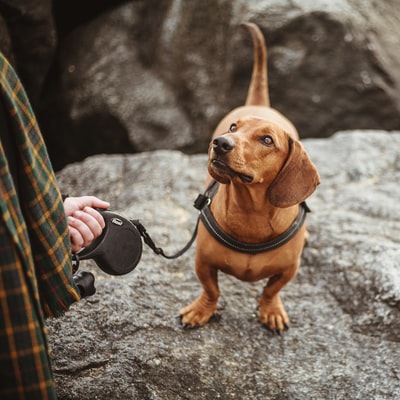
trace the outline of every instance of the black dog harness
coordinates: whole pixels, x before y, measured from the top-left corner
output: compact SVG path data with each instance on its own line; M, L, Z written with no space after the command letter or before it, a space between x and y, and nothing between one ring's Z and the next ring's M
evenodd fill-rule
M194 204L195 208L200 209L200 217L199 217L211 235L226 247L239 252L249 254L256 254L273 250L283 245L292 239L300 229L304 223L306 218L306 213L310 211L306 203L302 202L300 205L298 215L290 227L285 232L270 240L259 243L245 243L237 240L223 231L216 221L211 212L210 207L212 200L218 189L219 183L213 180L204 193L199 195Z
M210 206L212 200L218 189L219 183L214 179L203 194L199 194L194 203L194 207L200 211L192 236L188 243L179 251L176 254L170 255L165 254L163 249L157 246L147 232L144 226L137 220L130 220L138 230L144 241L156 254L168 259L174 259L184 254L191 246L196 238L200 219L211 235L226 247L236 251L252 255L273 250L285 244L293 238L303 225L306 218L306 213L311 211L305 202L300 203L298 215L292 224L285 232L270 240L260 243L247 243L241 242L232 237L222 230L211 213Z

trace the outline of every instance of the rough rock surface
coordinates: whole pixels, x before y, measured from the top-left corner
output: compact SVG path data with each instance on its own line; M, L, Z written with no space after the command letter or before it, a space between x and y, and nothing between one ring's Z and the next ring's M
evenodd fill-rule
M62 319L49 321L50 343L53 351L54 369L60 399L300 399L394 399L400 397L400 363L399 352L400 330L400 187L400 132L368 131L339 132L329 139L306 139L304 143L321 174L322 184L308 202L312 212L307 219L311 237L298 275L281 293L291 320L291 328L282 336L275 336L260 326L256 317L256 305L263 283L250 284L220 274L221 297L218 318L201 329L182 330L177 317L179 309L191 302L200 291L193 267L193 248L175 261L167 261L153 253L145 246L141 262L133 272L120 278L104 275L91 261L83 261L80 268L92 270L97 275L97 294L76 304ZM61 187L70 194L94 194L111 200L114 209L132 218L139 218L155 241L170 254L181 248L190 237L197 215L192 203L204 184L206 155L185 155L177 151L156 151L137 155L98 155L63 169L58 176Z

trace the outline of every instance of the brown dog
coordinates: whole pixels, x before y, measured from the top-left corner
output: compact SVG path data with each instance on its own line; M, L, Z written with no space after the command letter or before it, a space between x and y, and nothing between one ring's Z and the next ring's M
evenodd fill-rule
M180 311L182 324L191 327L204 325L216 313L219 294L217 276L219 270L249 282L269 278L259 302L259 319L263 325L274 331L280 332L287 328L289 320L278 293L295 275L299 267L301 255L306 237L306 229L303 220L299 223L297 219L301 212L300 204L314 191L319 182L319 176L317 170L299 141L296 129L283 115L270 107L267 81L266 48L263 35L256 25L248 23L244 25L251 34L254 47L254 65L246 105L233 110L221 121L215 131L209 148L208 183L214 179L220 184L209 208L211 215L224 233L244 246L273 241L280 242L283 235L297 224L297 228L290 238L269 249L249 254L244 250L227 246L210 233L214 229L205 227L204 220L199 224L195 262L197 275L204 290L193 303Z

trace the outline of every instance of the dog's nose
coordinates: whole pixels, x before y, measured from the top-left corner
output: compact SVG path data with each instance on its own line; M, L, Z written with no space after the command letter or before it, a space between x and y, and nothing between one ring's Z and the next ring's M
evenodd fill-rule
M225 136L219 136L213 140L213 148L216 153L221 155L229 152L232 151L235 146L235 145L234 141L230 138Z

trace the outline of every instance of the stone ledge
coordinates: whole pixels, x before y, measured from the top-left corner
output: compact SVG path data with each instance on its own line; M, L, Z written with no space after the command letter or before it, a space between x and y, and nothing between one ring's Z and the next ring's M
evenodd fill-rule
M200 291L193 269L193 249L175 261L165 261L145 247L142 259L136 270L124 277L108 277L90 262L82 262L81 268L91 269L97 275L97 294L77 304L60 320L48 321L59 399L151 399L217 399L240 398L244 399L285 398L307 399L396 398L400 396L398 347L400 339L400 245L400 186L400 132L355 131L336 134L330 139L308 139L303 142L321 172L322 184L308 202L313 212L309 215L308 224L311 235L298 276L281 293L291 319L291 329L281 337L273 336L259 325L256 315L256 305L263 283L247 284L221 274L220 283L222 294L218 319L201 329L182 330L176 317L180 308L190 302ZM133 218L139 218L159 245L172 253L183 246L189 238L197 215L191 203L204 185L206 155L187 156L177 151L158 151L136 155L98 155L64 168L58 175L60 186L70 194L94 194L110 200L115 209Z

